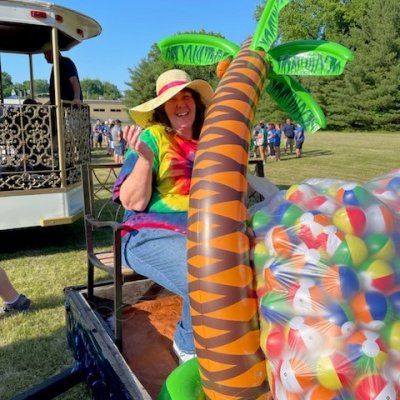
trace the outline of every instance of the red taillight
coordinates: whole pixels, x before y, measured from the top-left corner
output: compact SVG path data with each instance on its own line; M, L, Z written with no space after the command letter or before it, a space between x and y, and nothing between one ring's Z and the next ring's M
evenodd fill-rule
M84 37L84 35L83 30L78 28L76 31L78 35L81 35L79 36Z
M55 15L55 20L62 23L63 21L63 16L59 15Z
M31 11L30 13L32 17L36 18L40 18L44 19L47 18L47 13L42 11Z

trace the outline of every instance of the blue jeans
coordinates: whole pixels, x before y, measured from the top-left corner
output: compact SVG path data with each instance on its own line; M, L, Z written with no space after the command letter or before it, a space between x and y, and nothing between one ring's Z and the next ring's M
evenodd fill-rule
M182 313L181 319L177 324L174 337L174 341L180 349L188 353L195 353L188 292L187 271L187 237L183 234L165 229L139 229L131 232L124 236L122 242L122 257L124 265L128 266L140 274L145 276L164 287L170 291L181 296L183 300Z

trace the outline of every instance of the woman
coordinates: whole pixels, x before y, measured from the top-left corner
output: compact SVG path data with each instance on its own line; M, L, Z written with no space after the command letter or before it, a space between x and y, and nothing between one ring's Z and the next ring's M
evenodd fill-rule
M139 273L150 278L172 292L180 295L183 300L182 317L175 330L173 349L181 363L194 357L195 353L188 295L186 240L190 182L195 153L200 133L204 120L205 109L213 97L213 91L210 85L202 80L191 80L186 72L177 69L164 72L157 80L156 87L157 97L130 110L131 115L137 124L145 128L143 131L135 125L125 128L124 135L132 152L128 155L114 188L114 198L119 200L126 210L124 219L127 232L123 237L122 248L124 263Z

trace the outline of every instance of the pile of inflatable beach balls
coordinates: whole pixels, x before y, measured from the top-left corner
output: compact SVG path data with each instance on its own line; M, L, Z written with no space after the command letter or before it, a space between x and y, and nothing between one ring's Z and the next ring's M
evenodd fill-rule
M376 399L395 400L400 394L400 169L362 185L334 180L312 179L291 187L286 191L282 191L266 204L261 204L253 213L249 224L254 233L252 259L256 274L261 330L261 347L265 353L269 381L274 399L307 400L369 400Z

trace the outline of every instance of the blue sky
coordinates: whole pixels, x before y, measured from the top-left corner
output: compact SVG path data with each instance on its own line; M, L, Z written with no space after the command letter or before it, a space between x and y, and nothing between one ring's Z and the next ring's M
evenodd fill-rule
M231 41L240 44L249 36L253 34L256 26L254 14L257 5L262 4L263 0L117 0L110 1L100 0L55 0L56 4L87 14L98 21L102 27L101 35L93 39L87 40L64 54L73 59L78 69L81 79L89 78L112 82L122 91L127 89L125 82L130 80L129 68L135 68L141 59L146 57L152 45L162 38L179 32L204 29L211 32L219 32ZM1 54L2 71L8 72L12 77L14 83L19 83L29 78L28 58L24 56ZM44 60L42 55L36 55L34 59L34 73L35 79L49 79L50 67Z

